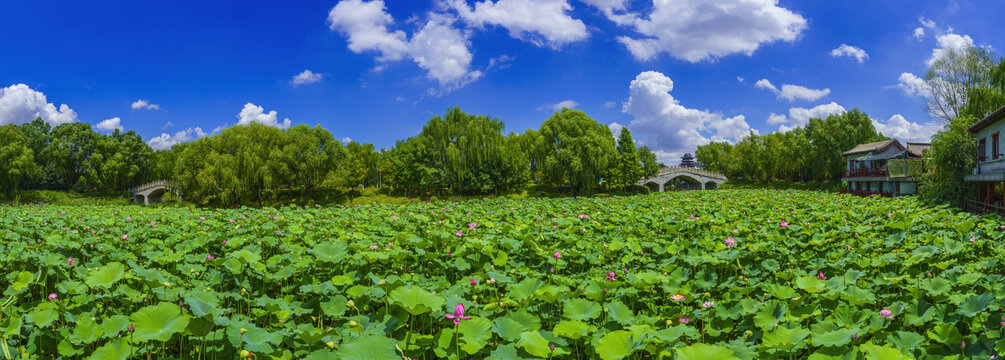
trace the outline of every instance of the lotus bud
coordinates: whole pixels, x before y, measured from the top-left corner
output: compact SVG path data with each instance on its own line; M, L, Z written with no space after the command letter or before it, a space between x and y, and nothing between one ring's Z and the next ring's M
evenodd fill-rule
M352 308L356 308L355 304L353 300L348 300L347 305L348 306Z
M240 353L240 357L243 358L247 358L250 356L250 352L246 350L241 350Z
M128 331L132 333L133 332L135 331L134 325L133 324L129 324L128 329Z
M355 327L359 326L359 323L356 322L351 320L349 323L350 327Z

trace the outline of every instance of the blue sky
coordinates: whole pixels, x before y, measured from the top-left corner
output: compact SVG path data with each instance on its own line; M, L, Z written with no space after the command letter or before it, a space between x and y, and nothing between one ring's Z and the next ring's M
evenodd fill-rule
M291 124L321 124L336 136L386 147L418 132L428 119L457 104L465 111L499 117L514 133L537 127L561 105L576 107L615 130L628 125L638 141L655 149L666 162L711 140L735 141L751 130L764 133L800 126L809 117L858 108L869 114L884 134L911 141L925 140L942 125L925 110L926 90L919 81L940 49L975 45L1001 49L1005 23L993 15L1005 13L1005 1L827 1L717 0L713 1L543 0L231 1L176 1L168 2L7 1L0 5L0 79L0 124L23 123L38 114L53 124L70 121L88 122L106 131L118 127L136 131L157 148L207 135L236 124L257 121L281 127Z

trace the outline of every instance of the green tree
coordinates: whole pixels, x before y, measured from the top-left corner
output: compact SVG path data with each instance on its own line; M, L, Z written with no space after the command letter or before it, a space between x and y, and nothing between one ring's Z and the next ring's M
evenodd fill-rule
M950 121L945 128L933 136L932 147L926 154L925 162L928 169L922 177L922 181L919 188L919 196L927 201L946 202L958 207L964 207L967 201L974 196L974 188L971 184L964 181L965 176L970 174L976 165L977 141L975 136L969 132L969 127L978 121L975 117L964 116Z
M284 150L285 161L289 164L293 181L302 189L305 204L309 202L311 191L315 190L329 175L329 173L334 172L339 161L343 158L344 150L340 142L334 139L333 134L319 126L312 128L302 124L290 128L286 130L287 141Z
M555 186L568 186L572 195L579 193L590 193L599 187L601 179L610 173L609 168L613 161L615 152L613 136L608 127L591 118L581 111L564 108L563 110L554 114L541 125L536 146L542 153L544 160L543 172L545 182Z
M91 130L90 124L78 122L60 124L52 129L50 143L46 150L44 157L51 161L56 171L64 183L67 189L74 189L75 185L91 170L88 162L95 150L98 135Z
M994 65L994 55L990 50L983 47L971 47L961 51L947 48L942 56L934 61L925 77L928 89L931 93L928 104L929 111L934 117L949 121L965 114L963 110L967 103L969 94L976 89L986 89L990 87L992 69Z
M24 181L30 178L39 171L39 167L35 162L33 153L18 127L14 125L0 126L0 191L7 193L18 190Z
M647 146L638 147L638 156L642 166L641 178L649 178L657 176L662 165L658 163L655 153L650 150Z
M616 150L617 154L616 171L614 178L616 185L625 188L634 184L642 178L643 170L638 151L632 138L629 128L622 128L617 141Z

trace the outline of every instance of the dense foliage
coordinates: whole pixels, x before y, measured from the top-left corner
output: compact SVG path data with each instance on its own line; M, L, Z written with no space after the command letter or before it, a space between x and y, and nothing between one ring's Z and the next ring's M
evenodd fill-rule
M1005 352L1002 334L1003 268L1005 228L1000 220L923 206L914 198L863 198L814 192L726 190L609 198L503 200L352 207L206 210L174 208L156 210L113 206L73 207L36 206L0 207L0 290L0 333L4 357L179 358L236 358L246 350L258 359L538 358L667 358L680 359L857 358L990 358Z
M823 181L839 179L846 166L842 154L856 145L885 139L874 127L869 116L857 109L838 115L831 115L824 119L811 119L806 126L783 132L775 132L763 135L751 133L734 145L723 142L713 142L703 146L699 146L695 154L698 161L706 169L724 174L730 178L753 182L778 180L801 181Z
M66 123L53 128L40 118L22 125L7 125L0 127L0 192L9 192L20 189L99 190L121 190L148 180L148 174L145 170L152 166L153 151L133 130L123 133L115 129L110 135L97 134L87 123Z

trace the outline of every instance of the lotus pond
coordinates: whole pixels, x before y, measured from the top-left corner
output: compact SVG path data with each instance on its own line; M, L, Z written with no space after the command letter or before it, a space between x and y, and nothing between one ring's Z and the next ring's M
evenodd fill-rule
M339 359L528 358L805 359L990 358L1005 353L1002 304L1005 299L1005 229L999 217L983 218L938 207L926 207L912 198L887 199L795 191L726 190L587 199L490 200L331 208L203 209L114 206L69 207L35 206L0 206L0 351L1 358L188 359Z

